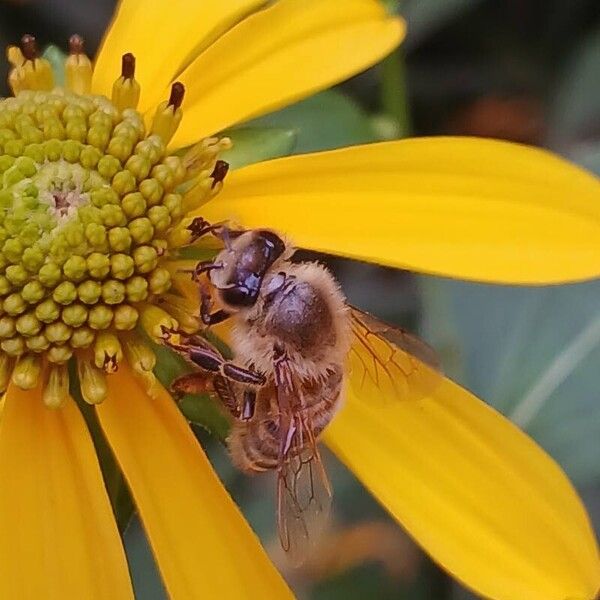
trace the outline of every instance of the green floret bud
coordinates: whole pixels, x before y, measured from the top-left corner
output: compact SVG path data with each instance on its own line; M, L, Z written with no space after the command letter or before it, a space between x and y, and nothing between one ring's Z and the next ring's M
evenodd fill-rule
M45 290L41 283L36 280L34 280L27 283L23 288L21 293L24 300L31 304L39 302L44 296Z
M128 301L134 303L142 301L146 299L148 295L148 281L144 277L138 276L133 276L126 283L126 293Z
M102 298L106 304L111 305L119 304L124 301L126 289L124 284L115 280L107 280L102 286Z
M40 269L38 277L40 282L47 288L51 288L58 284L61 279L62 275L61 268L56 264L52 262L43 265Z
M136 267L136 271L143 274L151 272L157 265L158 259L158 255L156 249L151 246L141 246L136 248L133 253L133 257Z
M103 330L109 327L113 318L113 311L108 307L104 305L97 305L90 310L88 318L88 323L91 328L97 330Z
M9 280L4 276L0 275L0 295L5 295L9 293L12 288L12 286Z
M91 345L95 338L95 332L88 327L81 326L74 330L69 343L72 348L86 348Z
M139 155L134 155L129 158L125 164L125 168L132 173L138 182L142 181L149 175L152 165L150 161L146 157Z
M173 221L179 221L183 216L183 200L181 194L170 193L166 194L163 200L163 206L165 206L169 212L170 216Z
M165 206L161 205L157 205L150 208L147 213L148 217L150 221L154 227L155 231L161 233L165 232L169 227L171 223L170 215L168 210Z
M122 280L128 279L133 274L135 266L133 258L126 254L114 254L110 260L110 269L111 275L117 279Z
M97 189L93 190L90 194L90 198L93 205L99 208L101 208L106 205L117 205L119 202L119 197L115 190L109 187L103 187L105 188Z
M42 146L44 150L44 155L46 160L51 162L55 162L59 160L62 156L62 146L61 142L57 139L51 139L43 143Z
M25 351L25 344L23 338L19 336L20 337L16 337L4 340L0 344L0 348L9 356L14 357L21 356Z
M88 309L80 304L73 304L64 308L61 314L62 321L67 325L73 327L78 327L84 324L88 317Z
M125 304L121 304L114 310L114 325L117 330L124 331L128 331L133 329L136 327L139 317L138 311L134 308Z
M46 159L43 146L39 143L32 143L27 146L24 151L24 156L30 158L37 163L41 163Z
M11 265L6 268L5 274L7 279L14 285L17 286L21 286L27 281L29 277L29 272L20 265Z
M5 297L4 301L2 306L4 311L11 316L15 316L20 314L26 309L26 304L21 294L19 293L12 293Z
M14 164L14 167L19 169L24 176L29 178L33 176L37 171L37 167L34 161L30 158L26 156L21 156L17 158Z
M19 262L23 253L24 249L23 244L17 239L12 238L7 240L2 247L2 254L10 261L14 263Z
M109 246L113 251L118 252L128 251L130 249L132 242L132 237L127 227L114 227L109 230L108 235Z
M25 336L33 336L37 334L41 330L42 324L37 318L34 313L27 313L17 318L16 323L16 328L18 332Z
M164 268L157 268L150 273L149 278L149 288L151 293L158 295L166 293L171 286L171 277L169 271Z
M123 211L128 218L132 218L139 217L145 214L146 208L146 201L140 192L134 192L126 195L122 200L121 204Z
M25 341L27 348L32 351L38 353L45 351L49 347L50 343L43 333L32 337L28 337Z
M107 243L107 234L106 229L103 225L96 223L90 223L86 226L85 233L86 238L93 248L104 249Z
M52 346L46 353L47 358L50 363L59 364L63 364L67 362L73 355L73 351L70 346L66 345L60 345L56 346Z
M99 299L102 291L102 287L100 283L96 281L88 280L79 285L77 289L77 294L80 300L84 303L90 305L95 304Z
M35 314L37 318L41 321L45 323L50 323L55 321L59 317L60 313L60 307L55 301L49 298L38 304L35 310Z
M88 145L84 147L81 151L80 156L80 164L86 169L95 169L99 162L103 157L102 153L96 148ZM108 178L110 179L114 174L113 172ZM118 168L114 171L117 172ZM100 171L99 167L98 169L99 173Z
M62 281L55 289L52 296L54 300L58 303L63 305L67 305L73 302L77 297L77 288L72 282L68 281Z
M47 325L45 329L45 335L48 340L52 343L63 343L70 339L72 333L72 329L68 325L61 321L58 321Z
M108 274L111 268L111 259L105 254L97 252L94 252L89 255L86 262L88 271L91 276L97 279L102 279Z
M80 256L74 255L67 260L63 266L63 270L64 276L68 278L69 280L77 282L82 280L87 275L87 264L86 259Z
M172 189L176 182L173 171L165 164L160 164L153 167L151 173L153 178L155 178L161 185L164 189L168 190Z
M122 168L120 161L116 157L108 155L103 155L97 163L97 170L100 175L107 180L111 180ZM96 148L95 150L100 154L100 153Z
M149 178L151 179L146 179L140 183L139 188L140 193L144 196L149 206L157 205L161 200L163 196L164 191L162 186L155 178Z
M82 144L76 141L72 140L66 140L63 145L63 158L70 163L76 163L79 159L82 148Z
M138 244L145 244L151 241L154 236L154 228L149 218L145 217L140 217L131 221L128 226L132 239Z
M15 319L6 315L0 318L0 338L7 339L5 338L10 338L15 335L16 331L16 326Z
M123 226L127 223L127 219L121 207L117 205L104 205L101 210L101 216L103 224L107 227Z
M112 187L119 195L123 196L128 193L136 191L137 187L137 182L135 177L129 170L124 170L119 172L113 177L112 182Z
M93 126L88 130L87 139L87 143L97 148L102 151L104 151L109 141L110 137L110 129L100 126Z

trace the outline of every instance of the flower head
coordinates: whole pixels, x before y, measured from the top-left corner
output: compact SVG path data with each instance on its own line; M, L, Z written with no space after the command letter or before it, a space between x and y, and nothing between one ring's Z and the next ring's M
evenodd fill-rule
M230 142L210 135L330 85L379 60L402 39L403 22L388 16L376 0L347 0L341 14L338 0L246 0L166 3L123 0L93 68L79 37L71 37L64 89L55 86L51 66L40 56L32 35L8 51L14 97L0 101L0 204L0 378L7 391L0 429L0 533L1 595L8 597L132 597L127 568L90 435L71 394L78 384L83 399L90 404L128 482L171 598L195 598L207 591L229 597L288 597L290 593L218 480L174 402L154 378L155 357L148 339L160 340L163 329L197 330L197 291L184 271L196 263L182 259L182 246L194 246L202 223L234 219L246 227L274 227L303 245L375 262L474 279L527 283L584 279L600 273L598 182L584 172L542 152L502 143L454 139L411 140L267 162L230 174L218 155ZM462 388L447 381L422 401L377 408L377 386L358 386L326 435L328 443L435 558L474 589L494 598L592 597L600 583L596 544L581 504L558 467L523 434ZM208 551L198 557L198 539Z

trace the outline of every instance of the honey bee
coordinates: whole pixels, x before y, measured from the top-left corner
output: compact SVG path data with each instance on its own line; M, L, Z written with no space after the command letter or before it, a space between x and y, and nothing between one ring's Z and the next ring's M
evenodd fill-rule
M217 396L234 419L227 445L234 464L246 473L274 470L277 475L277 521L281 546L295 564L302 563L319 535L327 518L332 496L332 491L317 445L318 438L338 410L345 394L349 357L354 380L360 386L372 385L377 394L390 398L421 397L435 381L438 368L435 353L425 343L397 328L392 327L349 305L333 275L319 262L290 262L295 249L271 230L236 231L198 219L190 226L197 238L210 232L224 242L224 248L214 260L198 263L192 274L200 292L200 319L207 326L232 318L231 344L233 359L228 360L202 336L165 331L165 343L180 353L199 369L175 380L172 387L175 393L210 392Z

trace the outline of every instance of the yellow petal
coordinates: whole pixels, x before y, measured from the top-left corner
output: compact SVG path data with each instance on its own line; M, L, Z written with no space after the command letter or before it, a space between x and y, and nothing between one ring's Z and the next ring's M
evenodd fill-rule
M163 90L190 60L219 35L251 11L264 4L266 0L177 0L122 0L104 39L95 64L92 86L94 92L110 96L113 83L121 71L121 58L124 53L131 52L136 56L136 78L141 85L140 110L150 108L168 96L161 97Z
M600 276L600 183L597 178L548 152L515 144L484 139L442 137L414 139L356 147L330 152L291 157L252 165L230 174L221 194L197 211L210 221L232 218L249 227L271 227L289 235L298 246L391 266L467 279L502 283L539 284L582 280Z
M79 410L71 399L55 410L45 408L40 389L24 391L12 386L7 393L0 431L0 598L29 599L133 599L125 557L90 436Z
M241 121L275 109L339 82L379 61L399 43L404 34L404 23L398 19L388 17L381 3L375 0L344 0L342 11L339 0L281 0L268 8L251 16L224 35L193 61L178 79L183 82L187 89L183 121L173 141L173 145L182 146Z
M350 392L347 403L326 433L326 442L389 511L440 565L481 595L497 600L591 600L600 588L600 565L596 543L584 508L563 472L534 442L508 421L468 392L445 379L430 397L421 400L382 404L380 398L367 395L359 399Z
M150 398L126 367L121 367L117 373L109 377L109 398L97 408L100 423L130 486L171 600L190 600L217 596L224 598L293 598L281 577L269 560L260 543L220 482L185 420L165 390L158 388L155 398Z

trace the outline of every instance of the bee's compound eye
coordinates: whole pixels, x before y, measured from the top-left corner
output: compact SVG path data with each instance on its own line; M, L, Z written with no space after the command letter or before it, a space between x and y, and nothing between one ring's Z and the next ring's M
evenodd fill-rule
M258 293L258 289L250 289L243 285L242 285L225 288L220 290L220 295L223 302L227 305L234 308L243 308L252 306L256 301Z

